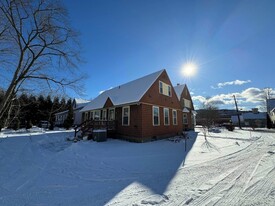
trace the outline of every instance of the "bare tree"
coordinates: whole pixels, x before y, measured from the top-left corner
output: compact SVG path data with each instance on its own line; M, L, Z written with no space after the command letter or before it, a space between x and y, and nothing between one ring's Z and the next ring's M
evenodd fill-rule
M58 89L65 90L66 87L77 91L80 87L79 82L84 77L75 74L78 63L80 62L79 55L78 33L73 30L69 24L67 11L61 3L57 0L0 0L0 18L1 22L0 27L0 69L7 72L1 72L4 86L6 91L3 99L0 103L0 120L8 109L9 103L14 96L20 89L30 87L30 88L41 89L40 85L46 85L50 89ZM42 81L46 84L41 84Z
M197 118L200 119L202 124L209 129L215 122L219 117L218 107L213 103L211 101L207 101L203 103L200 110L198 111Z

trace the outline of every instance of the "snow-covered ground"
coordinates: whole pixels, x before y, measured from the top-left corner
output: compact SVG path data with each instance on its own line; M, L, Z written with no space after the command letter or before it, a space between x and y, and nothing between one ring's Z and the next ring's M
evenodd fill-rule
M65 139L73 137L73 131L56 131L52 132L35 129L29 132L23 131L16 132L4 130L0 135L0 205L113 205L130 205L134 206L149 205L275 205L275 134L273 130L262 129L257 131L245 130L236 130L232 132L223 129L207 134L207 139L204 138L201 128L197 128L195 132L189 132L189 138L187 142L187 151L185 151L185 141L177 141L177 138L145 143L134 143L118 140L110 139L106 142L81 141L76 143Z

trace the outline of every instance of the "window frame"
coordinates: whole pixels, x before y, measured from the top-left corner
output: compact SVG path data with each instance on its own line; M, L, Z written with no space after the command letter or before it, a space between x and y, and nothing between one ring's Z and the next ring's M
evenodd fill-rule
M152 122L153 126L160 126L160 111L158 106L152 106ZM158 113L157 111L158 115L157 118L158 116L158 124L155 124L155 120L154 116L155 118L154 113L155 109L157 109Z
M188 117L187 113L183 113L183 124L186 125L188 125ZM186 118L184 118L185 117L186 115ZM187 121L184 121L185 120Z
M102 111L102 118L101 119L103 120L107 120L107 110L105 109L103 110Z
M173 109L172 111L173 125L178 125L177 114L177 110Z
M108 120L111 121L115 120L115 108L110 108L108 111ZM111 117L111 111L113 111L113 114L114 118L113 119L109 118Z
M164 125L166 126L169 126L170 125L170 121L169 108L163 108ZM166 110L167 112L167 123L166 120Z
M126 107L122 107L122 126L129 126L130 124L130 106L124 106ZM124 115L124 110L127 109L128 109L128 114L127 115L128 119L127 124L124 124L124 117L127 117L125 116Z
M161 81L159 81L159 93L162 94L163 94L163 82Z

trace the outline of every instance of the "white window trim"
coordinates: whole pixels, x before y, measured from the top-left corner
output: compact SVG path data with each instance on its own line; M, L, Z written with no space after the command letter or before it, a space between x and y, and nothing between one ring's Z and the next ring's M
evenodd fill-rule
M112 120L115 120L115 108L109 108L108 113L108 120L111 121L110 118L110 111L113 110L114 112L114 119Z
M165 126L169 126L170 125L170 121L169 108L163 108L163 111L164 123ZM168 112L168 122L166 125L165 116L165 110L169 111Z
M159 81L159 93L162 94L163 94L163 82L161 81ZM162 88L162 92L161 90ZM160 85L161 85L161 86L160 87Z
M160 115L159 108L160 107L156 106L151 107L153 108L152 113L152 122L153 126L160 126ZM154 109L157 108L158 110L158 124L154 124Z
M94 119L96 120L100 120L101 118L101 111L99 110L94 110ZM98 119L95 118L97 118L96 115L97 111L99 114L99 115Z
M183 113L183 124L186 125L188 124L188 115L185 113ZM184 119L184 115L186 115L186 122L184 122L185 118Z
M159 93L166 96L171 97L172 97L172 89L171 85L164 83L166 82L159 81ZM160 86L161 84L162 86L162 91L161 93ZM165 91L167 90L167 95ZM170 90L170 95L169 93Z
M122 107L122 126L129 126L130 124L130 106L124 106L126 107ZM124 109L127 108L128 108L128 124L124 124L124 120L123 122L124 118Z
M170 85L168 85L168 96L171 97L172 97L172 90ZM169 93L170 91L170 95ZM170 88L170 89L169 90L169 88Z
M107 120L107 110L105 109L103 110L102 111L102 120ZM105 112L105 116L104 118L104 114Z
M173 125L178 125L177 114L177 110L173 109L172 111ZM174 119L176 119L176 123L175 124ZM175 115L174 117L174 113L175 111Z

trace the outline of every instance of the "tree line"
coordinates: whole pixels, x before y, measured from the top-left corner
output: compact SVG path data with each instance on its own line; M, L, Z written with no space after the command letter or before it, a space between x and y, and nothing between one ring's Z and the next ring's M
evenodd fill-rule
M4 127L15 129L24 128L28 129L35 125L39 126L40 121L47 121L50 125L50 129L53 129L54 126L55 116L54 114L62 111L68 110L72 110L72 99L67 99L64 97L60 98L58 95L53 97L49 95L45 96L41 94L36 96L36 95L29 94L23 93L17 96L10 101L9 109L5 112L3 116L0 120L0 131ZM0 90L0 102L3 100L5 93L3 90Z

